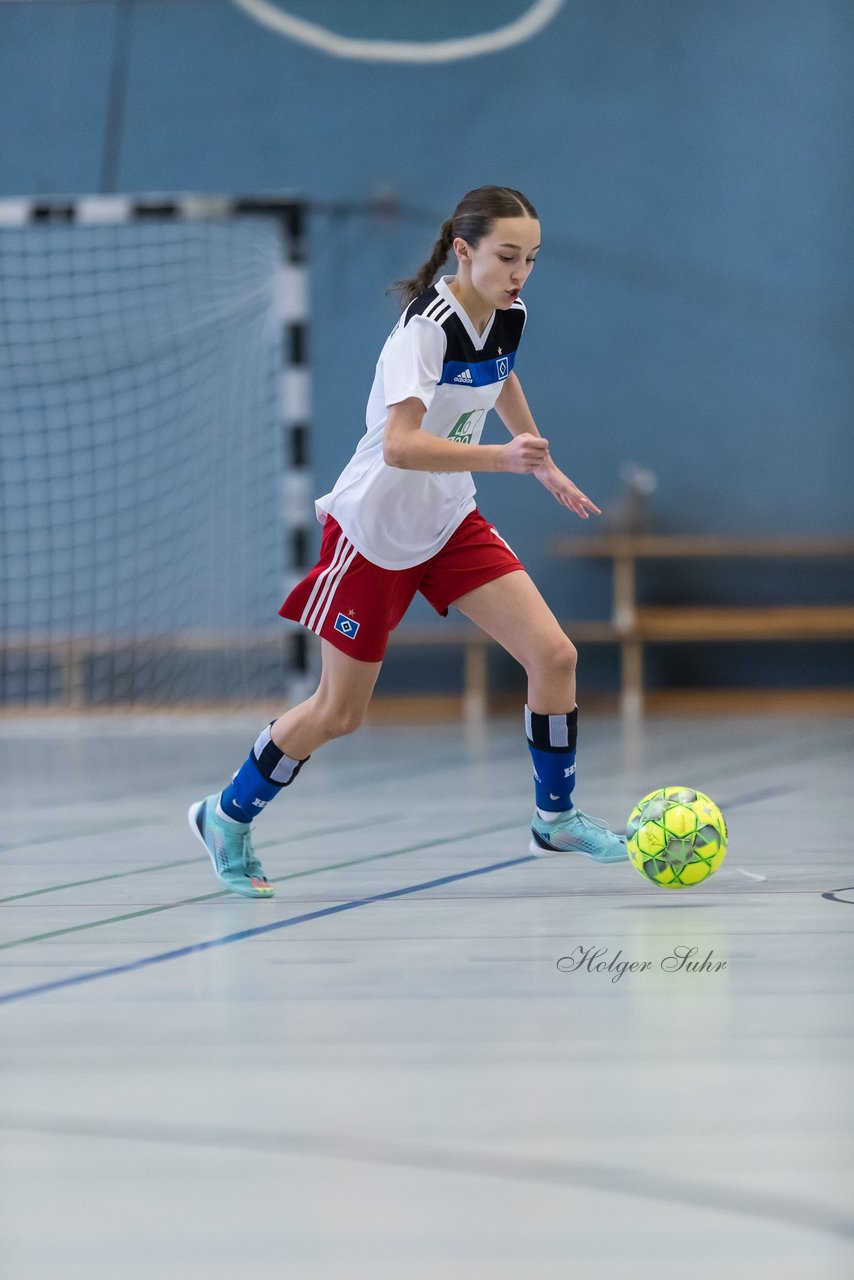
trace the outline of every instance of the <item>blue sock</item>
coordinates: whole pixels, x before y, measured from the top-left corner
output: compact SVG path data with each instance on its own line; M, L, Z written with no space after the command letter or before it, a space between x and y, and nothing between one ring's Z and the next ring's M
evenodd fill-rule
M240 823L250 823L282 789L293 781L305 761L294 760L284 754L273 742L271 736L271 726L267 726L261 733L247 759L221 794L219 800L219 807L226 816Z
M525 710L526 728L529 749L532 757L536 807L547 812L561 812L573 808L572 795L575 783L575 772L578 710L577 706L572 712L553 715L534 713L526 706Z

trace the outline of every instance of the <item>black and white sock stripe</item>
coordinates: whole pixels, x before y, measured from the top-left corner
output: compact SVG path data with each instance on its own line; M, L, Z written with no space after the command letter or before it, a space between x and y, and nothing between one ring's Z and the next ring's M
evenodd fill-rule
M304 761L291 758L281 751L272 740L271 730L273 721L260 734L253 747L253 756L261 773L267 780L280 787L288 786L297 775Z
M529 743L540 750L560 752L576 749L577 739L578 711L577 707L570 713L563 713L552 715L533 713L526 704L525 711L526 734Z

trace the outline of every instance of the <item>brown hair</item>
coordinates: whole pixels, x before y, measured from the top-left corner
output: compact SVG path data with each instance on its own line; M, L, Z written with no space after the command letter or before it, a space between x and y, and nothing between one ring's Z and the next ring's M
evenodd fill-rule
M490 233L493 223L500 218L527 216L535 219L539 216L530 201L519 191L508 187L482 186L467 193L459 203L451 218L445 221L429 258L410 279L396 281L392 287L400 296L403 308L431 286L438 270L445 263L455 238L460 236L474 249L483 237Z

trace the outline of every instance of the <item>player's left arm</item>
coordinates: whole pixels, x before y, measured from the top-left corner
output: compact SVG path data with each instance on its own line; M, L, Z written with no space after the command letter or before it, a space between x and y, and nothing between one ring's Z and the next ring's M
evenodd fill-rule
M504 383L495 405L496 411L511 435L516 436L522 433L528 433L536 436L540 435L517 375L512 371ZM601 514L601 510L556 466L548 453L545 462L532 473L560 504L572 510L582 518L587 519L590 513Z

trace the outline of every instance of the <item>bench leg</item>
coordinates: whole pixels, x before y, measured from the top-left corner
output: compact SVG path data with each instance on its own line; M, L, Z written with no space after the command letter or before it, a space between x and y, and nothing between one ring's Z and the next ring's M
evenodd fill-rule
M80 646L71 640L65 647L62 654L62 700L65 706L70 709L77 709L85 706L84 664L84 654Z
M482 724L486 719L488 711L488 656L486 643L478 640L466 642L465 649L464 686L464 717L469 724Z
M637 587L636 576L636 561L634 555L617 555L614 560L613 569L613 622L618 629L626 630L634 626L636 613Z
M621 685L620 710L623 717L630 719L640 718L643 711L644 685L643 674L643 645L640 639L624 639L621 644Z

